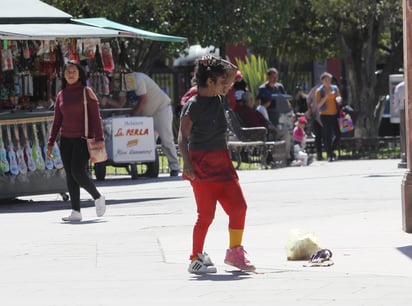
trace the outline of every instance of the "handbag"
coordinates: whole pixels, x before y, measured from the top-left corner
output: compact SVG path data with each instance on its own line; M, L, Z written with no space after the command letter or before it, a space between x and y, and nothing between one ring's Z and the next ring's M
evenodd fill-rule
M87 147L89 152L91 162L94 163L100 163L105 161L109 158L108 157L104 141L98 141L93 138L89 138L88 135L88 113L87 109L86 86L83 93L84 99L85 126L85 135L87 143Z
M353 121L350 115L341 110L338 118L338 122L339 128L341 133L344 133L352 131L354 129L353 122Z

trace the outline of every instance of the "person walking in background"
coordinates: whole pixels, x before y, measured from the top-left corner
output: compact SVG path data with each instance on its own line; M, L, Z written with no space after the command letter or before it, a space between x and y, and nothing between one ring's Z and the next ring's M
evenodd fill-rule
M323 153L322 136L322 130L323 130L321 121L320 116L320 112L316 102L316 96L315 98L316 91L321 84L317 84L310 90L307 96L307 100L308 108L306 115L310 122L310 131L314 134L314 138L316 153L317 160L319 161L323 160L322 151Z
M315 94L317 103L320 113L320 117L323 128L323 136L327 154L328 161L331 162L336 159L336 155L334 152L337 148L341 135L338 124L338 120L339 109L341 102L341 98L339 89L336 85L332 85L332 75L327 72L323 72L320 78L322 85L317 89Z
M198 95L191 98L183 108L181 117L178 141L184 164L182 177L190 181L196 201L198 217L193 229L193 237L192 252L190 256L191 262L188 269L189 273L216 273L216 268L208 254L203 249L208 230L214 218L217 202L219 202L229 217L229 247L226 252L225 263L246 271L254 271L255 267L246 257L242 243L247 206L238 178L229 154L226 135L227 127L223 102L223 96L226 95L235 75L237 67L229 62L213 56L204 56L196 61L195 73L198 86Z
M259 86L258 90L258 94L256 98L257 105L260 105L263 101L272 100L272 94L286 94L286 90L282 84L278 82L278 78L279 74L277 69L273 67L267 70L267 81Z
M306 113L308 109L307 102L307 95L303 93L303 91L301 87L297 86L295 89L294 95L293 98L293 109L295 113L300 115L300 116Z
M47 157L52 158L53 146L59 133L60 133L60 147L61 155L67 179L67 184L71 202L72 210L70 215L61 219L64 221L82 221L82 216L80 210L80 187L84 188L93 198L95 202L96 213L99 218L104 215L106 209L105 204L105 197L99 193L89 176L87 171L87 167L90 156L88 151L86 139L88 136L94 138L98 141L103 141L104 137L98 99L91 88L86 86L86 75L84 70L78 63L70 61L64 66L63 71L62 89L58 94L56 98L54 112L54 117L48 140ZM89 135L85 135L85 128L84 95L86 95L89 127Z
M279 95L287 95L284 85L278 82L279 73L277 69L272 67L267 70L267 81L259 86L255 104L265 106L270 122L280 131L278 132L285 135L281 137L285 139L287 147L287 164L291 163L293 159L293 148L291 145L291 141L294 125L294 113L290 101L276 98ZM261 107L259 111L263 111Z
M156 134L156 139L160 137L163 152L167 157L169 164L170 172L170 176L178 176L179 174L180 166L173 134L173 114L170 97L157 85L155 81L145 74L140 72L134 72L135 88L136 88L134 92L138 101L135 105L132 105L131 116L148 116L153 118L154 129ZM123 107L127 101L127 92L119 92L119 102L112 99L105 98L103 103L116 107Z

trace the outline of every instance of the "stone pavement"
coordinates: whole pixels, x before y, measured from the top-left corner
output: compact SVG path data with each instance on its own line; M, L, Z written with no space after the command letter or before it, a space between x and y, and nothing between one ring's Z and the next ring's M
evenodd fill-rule
M181 179L163 176L153 180L146 179L110 178L97 184L107 198L107 212L103 218L96 218L93 203L86 193L82 193L83 223L61 223L60 218L68 212L69 204L55 194L24 197L19 202L0 205L0 300L2 306L21 305L89 305L306 305L375 305L412 305L412 236L402 231L401 207L401 182L406 169L397 169L398 160L369 160L359 161L316 162L307 167L237 172L249 205L244 243L250 259L257 267L257 274L238 273L222 262L228 242L227 219L220 207L206 241L206 250L217 266L218 274L203 276L190 275L187 271L192 228L196 215L192 192L189 184ZM288 231L294 228L301 228L315 232L324 247L332 250L334 265L330 267L303 267L304 261L286 261L285 247Z

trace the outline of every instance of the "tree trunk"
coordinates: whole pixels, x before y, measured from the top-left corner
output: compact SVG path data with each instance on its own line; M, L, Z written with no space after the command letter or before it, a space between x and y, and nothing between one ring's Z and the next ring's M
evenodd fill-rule
M351 32L339 32L343 63L345 67L348 100L347 102L354 108L355 134L356 137L375 137L378 135L379 121L380 118L374 117L374 111L377 100L375 92L376 78L376 54L378 31L380 26L379 21L375 21L371 15L370 22L370 26L366 27L367 31L355 30Z

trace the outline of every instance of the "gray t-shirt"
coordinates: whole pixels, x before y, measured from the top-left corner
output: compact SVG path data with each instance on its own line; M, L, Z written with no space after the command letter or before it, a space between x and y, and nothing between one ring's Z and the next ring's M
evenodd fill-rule
M188 115L192 121L193 125L189 139L189 150L218 150L227 149L227 140L226 138L227 124L223 104L223 99L219 96L208 97L202 96L193 96L183 108L181 116Z

